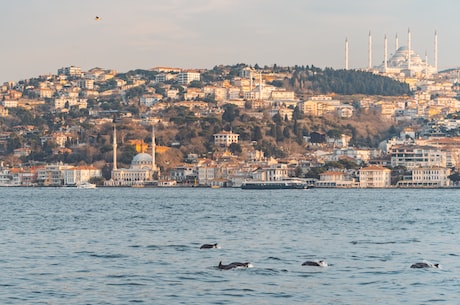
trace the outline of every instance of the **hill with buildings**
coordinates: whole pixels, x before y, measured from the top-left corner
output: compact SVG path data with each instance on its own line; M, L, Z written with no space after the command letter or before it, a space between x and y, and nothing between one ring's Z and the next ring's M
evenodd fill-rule
M151 127L155 128L155 144L164 148L156 152L156 163L164 178L185 164L227 162L240 163L240 167L266 160L296 160L299 176L328 161L350 158L357 164L371 163L371 156L383 158L385 154L380 147L383 142L410 128L414 132L405 132L404 142L422 136L439 135L458 136L459 128L454 117L460 109L453 84L445 74L429 80L380 75L368 72L321 69L314 67L264 67L237 64L232 66L217 66L208 70L187 70L170 67L157 67L150 69L138 69L124 73L96 67L86 72L74 66L59 69L57 73L4 84L0 87L1 100L0 113L0 157L3 167L29 167L60 162L74 166L94 166L99 169L105 179L111 179L114 162L121 168L129 168L137 154L146 152L152 146ZM357 156L357 150L367 150L364 155ZM114 124L119 131L114 142ZM114 161L114 146L119 157ZM145 157L135 162L145 162Z

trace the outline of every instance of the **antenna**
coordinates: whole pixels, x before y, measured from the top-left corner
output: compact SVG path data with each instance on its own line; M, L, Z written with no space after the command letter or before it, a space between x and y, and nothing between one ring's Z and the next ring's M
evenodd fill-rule
M349 44L348 39L346 36L345 43L345 70L348 70L349 68Z
M372 38L371 31L369 31L368 46L368 70L370 71L372 68Z

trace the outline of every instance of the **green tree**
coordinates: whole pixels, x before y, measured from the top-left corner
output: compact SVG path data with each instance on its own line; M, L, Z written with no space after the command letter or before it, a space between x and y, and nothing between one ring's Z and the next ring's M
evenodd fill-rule
M258 141L262 139L263 138L262 133L260 126L255 126L253 130L253 134L251 140L254 141Z
M241 145L238 143L232 143L229 145L229 149L232 154L240 154L242 151Z
M239 115L239 111L236 105L230 104L226 104L222 107L224 108L224 112L222 115L222 120L230 123L234 121Z

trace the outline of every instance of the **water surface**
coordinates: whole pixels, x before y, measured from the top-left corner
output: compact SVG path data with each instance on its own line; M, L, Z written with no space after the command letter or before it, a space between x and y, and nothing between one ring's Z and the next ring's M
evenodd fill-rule
M460 296L460 211L459 190L344 190L324 189L267 191L231 189L161 188L152 189L102 188L91 190L67 188L0 188L0 304L7 304L332 304L458 304ZM224 271L216 268L219 262L228 263L235 261L252 262L253 268ZM415 270L408 267L419 260L442 264L442 269ZM330 266L324 268L300 266L305 260L325 259ZM216 243L220 245L220 249L199 250L201 243Z

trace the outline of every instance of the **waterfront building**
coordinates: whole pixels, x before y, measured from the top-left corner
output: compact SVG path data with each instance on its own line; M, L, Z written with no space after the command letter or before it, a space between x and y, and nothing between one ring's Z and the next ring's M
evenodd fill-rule
M254 180L263 181L277 181L284 180L289 178L289 169L287 165L285 164L277 164L273 165L269 166L271 167L260 168L255 171L252 175Z
M62 186L64 181L63 174L64 170L73 168L73 166L61 163L56 164L51 164L37 170L37 181L39 185L48 186Z
M386 188L391 186L391 170L384 167L371 165L366 167L361 168L359 172L359 188Z
M396 145L391 148L391 167L403 166L409 169L420 167L430 167L434 166L447 167L447 156L446 152L438 148L431 146L407 145Z
M105 182L105 186L142 186L146 184L150 184L154 182L155 177L159 177L159 170L156 165L155 158L155 154L156 150L154 129L152 127L152 155L143 152L136 155L133 159L129 168L117 168L117 149L116 130L116 126L114 126L113 143L113 167L110 180Z
M64 169L63 172L63 185L80 185L81 183L88 182L91 178L98 177L102 177L101 170L93 166L77 166L79 167Z
M407 177L402 181L398 181L397 186L404 188L414 188L421 187L426 188L449 187L451 182L449 178L448 178L451 173L451 170L447 168L436 166L431 167L421 167L415 168L411 170L411 175Z
M179 166L175 168L170 171L170 179L175 181L179 183L192 182L196 180L197 176L197 171L195 166L191 166L183 165L184 166Z
M357 185L354 179L349 175L344 172L340 171L328 171L321 174L320 175L320 180L315 182L315 187L326 188L346 188L357 187Z

